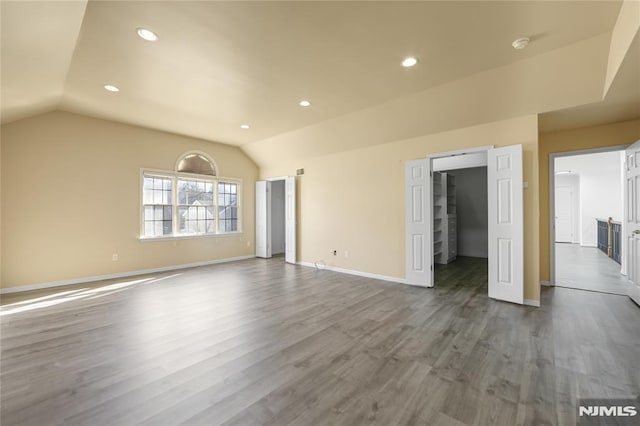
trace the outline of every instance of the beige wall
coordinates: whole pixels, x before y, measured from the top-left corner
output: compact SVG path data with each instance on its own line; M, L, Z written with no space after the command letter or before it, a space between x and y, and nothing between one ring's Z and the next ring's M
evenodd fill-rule
M549 155L553 153L568 152L601 147L623 145L630 144L640 139L640 120L633 120L613 124L575 129L551 133L544 133L539 135L539 204L540 226L539 234L540 246L540 280L549 282L550 276L550 249L549 222L550 218L549 205Z
M256 165L237 148L182 136L61 112L54 112L2 126L2 178L2 288L198 262L254 254L254 183L258 173ZM139 185L141 168L173 170L177 157L189 150L203 150L217 162L220 176L241 178L243 182L243 236L141 242L138 238L140 207ZM112 253L119 253L119 262L112 261Z
M405 277L404 262L404 164L406 160L424 157L428 154L486 145L504 146L523 143L524 153L524 178L530 185L524 192L525 250L525 299L539 300L538 195L538 179L537 116L532 115L508 120L394 142L356 150L316 157L300 155L287 165L262 167L260 171L261 178L295 174L295 169L304 167L306 173L299 178L298 259L307 262L323 261L331 266L401 278ZM338 256L329 255L329 250L338 250Z

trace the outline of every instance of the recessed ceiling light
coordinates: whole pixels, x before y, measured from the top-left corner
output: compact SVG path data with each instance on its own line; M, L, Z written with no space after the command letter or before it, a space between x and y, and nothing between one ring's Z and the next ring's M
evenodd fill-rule
M240 128L244 129L248 129L251 127L247 124L243 124L239 126L241 127Z
M406 68L412 67L416 65L418 61L418 59L414 57L407 57L401 63L403 67L408 67Z
M522 37L524 38L519 38L513 41L512 43L512 47L517 50L519 50L523 49L527 46L530 41L531 40L527 37Z
M144 28L137 28L137 32L138 36L145 40L150 41L156 41L158 40L158 36L152 31L148 29Z
M120 90L119 88L113 85L108 84L103 86L107 91L114 92L119 92Z
M299 105L303 107L307 107L311 106L311 105L310 101L306 100L303 100L299 102Z

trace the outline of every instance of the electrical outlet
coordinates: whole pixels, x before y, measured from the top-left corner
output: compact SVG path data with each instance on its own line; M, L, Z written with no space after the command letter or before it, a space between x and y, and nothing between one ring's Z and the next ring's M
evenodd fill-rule
M119 259L119 255L117 254L112 254L112 261L118 261Z
M333 250L331 253L335 256L337 256L337 250Z

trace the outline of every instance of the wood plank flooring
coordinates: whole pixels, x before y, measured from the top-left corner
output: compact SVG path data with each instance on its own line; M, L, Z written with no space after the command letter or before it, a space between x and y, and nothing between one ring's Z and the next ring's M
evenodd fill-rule
M620 265L596 247L583 247L577 244L561 243L555 243L556 253L556 285L565 287L624 295L628 294L628 278L620 273Z
M358 425L575 425L575 406L577 397L634 397L640 394L640 309L626 297L560 288L543 288L542 308L523 307L486 298L486 260L464 258L436 270L436 289L425 289L287 264L280 259L255 259L59 290L2 297L1 314L1 425L176 425Z

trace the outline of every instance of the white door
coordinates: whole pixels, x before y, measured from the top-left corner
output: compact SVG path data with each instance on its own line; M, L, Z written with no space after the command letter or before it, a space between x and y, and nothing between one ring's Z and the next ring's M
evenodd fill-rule
M524 304L523 229L523 180L522 145L515 145L506 147L488 150L488 237L489 241L488 260L488 289L489 297L515 303Z
M289 263L296 263L296 184L295 177L287 177L285 183L285 261Z
M572 187L560 186L555 188L555 228L556 242L573 243L573 230L574 226L573 221L573 208L574 196Z
M626 235L627 247L626 253L627 257L627 270L630 283L628 287L628 294L636 303L640 304L640 140L626 149L625 187L626 191L625 196L625 206L624 213L626 224L625 231Z
M405 260L406 280L408 284L430 287L434 286L432 268L433 264L432 245L431 192L430 159L410 160L405 163Z
M255 230L256 234L256 257L271 258L271 182L267 181L257 181L255 188L256 222Z

